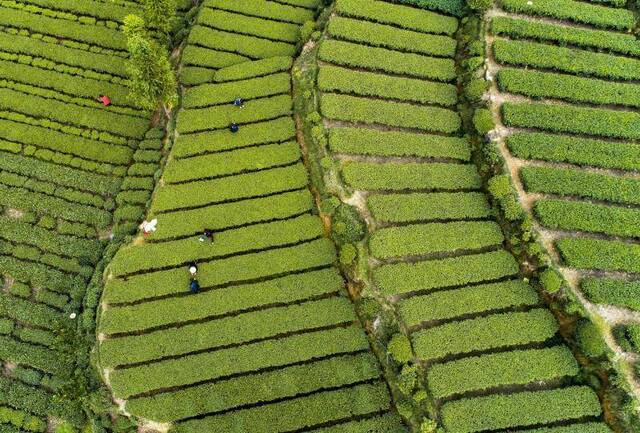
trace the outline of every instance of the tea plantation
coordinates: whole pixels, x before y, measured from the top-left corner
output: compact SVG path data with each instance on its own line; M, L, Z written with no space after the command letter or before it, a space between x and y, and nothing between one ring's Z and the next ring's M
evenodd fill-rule
M549 249L572 286L588 300L595 314L613 327L640 320L637 300L640 293L638 282L640 258L637 240L640 235L640 214L637 197L640 148L637 141L640 122L637 111L639 100L640 44L630 32L636 23L633 12L625 8L624 2L533 2L505 0L499 2L490 23L491 74L495 74L492 106L498 115L500 136L509 165L515 170L523 204L534 216ZM622 344L627 350L638 351L639 347L625 340L624 329L617 329Z
M0 433L634 433L640 427L640 333L640 48L636 1L611 0L0 0ZM126 25L131 15L148 17L152 8L161 8L172 29L148 23L148 35L175 71L177 100L150 111L135 95L134 45ZM495 189L495 178L514 186L513 205L531 225L521 240ZM534 258L518 245L539 242L544 251ZM159 84L151 80L141 85L148 90ZM141 71L154 74L151 63Z

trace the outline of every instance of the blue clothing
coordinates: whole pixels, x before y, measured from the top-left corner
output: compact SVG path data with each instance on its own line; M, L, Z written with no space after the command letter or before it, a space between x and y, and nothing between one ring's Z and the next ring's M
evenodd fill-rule
M242 107L243 106L243 102L242 98L236 98L234 101L234 105L238 107Z
M233 123L230 126L230 130L233 134L234 133L238 132L239 128L239 126L237 124Z
M193 279L194 280L191 280L189 287L191 292L194 293L198 293L200 289L200 288L199 284L197 280Z

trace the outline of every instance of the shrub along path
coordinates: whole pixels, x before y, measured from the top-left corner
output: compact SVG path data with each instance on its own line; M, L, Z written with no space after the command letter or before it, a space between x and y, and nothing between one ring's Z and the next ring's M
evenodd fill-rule
M637 109L640 103L640 43L629 31L635 24L634 14L620 2L589 3L572 1L529 3L523 0L503 0L488 15L490 32L491 72L496 78L492 92L501 148L514 173L522 203L535 218L538 230L567 280L593 314L600 317L612 327L628 323L638 323L640 308L635 301L640 293L638 278L640 274L640 210L638 206L640 155L640 117ZM639 351L640 347L620 329L618 345L608 333L608 342L615 351ZM632 361L636 356L624 355Z
M171 426L175 432L368 432L393 433L405 430L398 416L392 413L390 397L380 369L344 289L343 282L335 266L335 252L316 213L308 179L295 138L289 73L301 23L314 18L318 1L300 0L277 2L263 0L229 1L205 0L184 53L183 81L194 86L186 89L177 121L177 136L162 178L156 188L147 219L158 218L157 231L121 249L109 266L100 319L100 364L116 398L125 400L124 409L139 418ZM189 293L189 263L197 261L200 292ZM198 240L205 229L213 230L213 242ZM242 109L232 104L238 96L245 100ZM228 129L232 122L240 127L235 134Z
M455 62L457 18L382 1L338 0L319 49L318 87L321 94L320 107L328 133L328 145L347 189L363 200L361 212L368 217L371 275L375 290L394 304L412 340L415 357L426 367L428 388L436 399L440 418L447 432L509 431L534 426L549 426L544 432L610 431L601 421L601 406L593 390L579 384L577 362L557 334L559 327L553 315L543 306L534 290L519 278L517 261L503 247L503 233L491 215L476 167L471 162L470 144L462 137L460 118L455 108L457 101ZM552 113L540 113L556 120Z

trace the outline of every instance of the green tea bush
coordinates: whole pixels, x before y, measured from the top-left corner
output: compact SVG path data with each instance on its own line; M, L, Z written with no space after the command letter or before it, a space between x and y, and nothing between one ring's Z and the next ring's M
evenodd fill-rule
M590 357L595 358L602 356L607 352L607 346L602 337L601 332L596 325L588 321L583 321L579 323L575 332L575 337L583 353L584 353Z
M529 2L526 0L501 0L501 6L508 11L513 12L546 16L559 19L567 19L575 22L589 24L599 27L616 29L624 31L632 29L635 24L635 19L631 10L613 8L581 2L573 0L540 0Z
M412 30L428 33L453 35L458 27L458 22L457 18L442 15L428 11L415 8L402 7L382 1L372 0L342 0L336 2L336 9L340 14L357 18L361 18L385 24L391 24Z
M524 385L538 381L549 381L567 377L575 377L580 371L576 360L570 350L563 346L555 346L551 348L518 350L472 357L435 365L428 371L428 378L429 388L436 398L441 399L468 392L485 390L501 386L516 385Z
M343 176L346 183L355 189L372 190L438 189L450 190L469 189L478 189L480 185L480 179L475 166L470 164L434 163L398 163L394 162L378 163L351 161L343 166Z
M586 278L581 281L581 288L590 301L599 304L607 304L614 305L640 311L640 283L637 281L628 281L615 279L593 278Z
M384 295L392 295L422 290L460 285L502 278L517 274L518 268L516 261L507 251L500 251L414 263L400 263L381 266L374 271L373 278Z
M512 346L537 342L543 342L554 336L558 330L558 325L553 315L546 309L539 308L524 312L514 312L494 314L489 316L448 323L414 333L412 337L416 354L421 359L427 361L443 358L448 356Z
M393 336L387 345L387 353L397 362L402 364L407 363L413 359L414 355L411 347L411 343L409 339L406 335L398 333Z
M640 204L640 181L632 178L584 171L578 169L547 167L526 167L521 170L521 175L527 192L539 192L551 194L575 196L626 204Z
M459 400L447 403L442 407L442 415L443 423L448 432L455 433L467 433L484 430L495 429L508 429L516 427L543 424L559 421L578 419L600 415L602 411L597 395L587 386L575 386L552 390L519 392L507 395L503 394Z
M633 209L581 202L548 199L550 200L538 200L535 205L535 212L542 224L550 228L571 231L581 231L601 233L617 236L640 237L640 211Z
M448 133L453 133L459 130L461 126L461 121L458 114L450 110L437 107L424 106L388 101L374 100L346 95L332 94L323 94L321 101L321 110L324 117L356 123L379 124L408 128L414 128L429 131Z
M330 35L335 38L364 44L368 46L383 47L395 50L444 57L454 57L457 43L455 39L445 36L420 33L409 30L403 30L384 25L342 17L334 17L330 20L327 30Z
M503 119L506 125L510 126L528 128L538 128L555 132L565 132L617 138L640 139L640 115L635 112L573 106L547 104L543 103L519 104L505 103L502 108Z
M564 282L562 276L555 270L551 268L545 270L541 273L539 278L542 285L545 290L549 293L554 293L558 292L561 288Z
M334 153L359 154L381 156L414 156L439 158L450 158L468 162L471 157L471 151L469 143L464 138L395 131L384 131L351 127L330 128L328 145Z
M307 332L278 339L270 339L239 346L227 350L206 352L188 357L182 357L158 363L145 364L113 371L113 388L116 394L125 398L167 386L177 386L212 380L230 375L250 372L265 367L278 367L330 356L335 356L350 351L361 351L369 349L368 342L363 332L354 326L344 328L340 327L324 330ZM189 365L195 366L216 365L216 369L198 368L188 368Z
M424 295L411 297L397 302L398 310L406 325L410 327L426 323L452 319L458 317L515 307L533 306L539 303L538 297L533 289L527 284L520 280L510 280L503 282L477 285L442 291L438 291Z
M493 34L557 42L561 44L569 44L586 47L601 48L627 55L640 56L640 47L637 43L636 38L631 34L575 27L559 26L554 23L547 23L540 21L532 21L524 19L507 17L493 17L491 26Z
M457 101L457 89L453 85L409 78L405 78L341 68L327 65L320 68L318 79L318 86L321 90L329 92L336 91L363 96L376 96L393 99L435 104L449 106L454 105Z
M502 69L498 74L498 83L501 90L505 92L522 94L535 98L546 97L562 99L572 102L585 102L604 105L608 104L623 105L633 107L640 107L640 91L634 84L620 83L544 72L513 69Z
M320 44L319 59L339 65L364 68L370 70L387 72L447 82L452 81L455 77L455 65L452 59L433 58L412 53L404 53L381 48L365 46L348 42L333 40L325 40Z
M485 218L490 215L491 210L484 194L477 192L470 192L450 193L421 193L399 194L374 194L369 196L368 205L373 215L378 221L391 222L413 222L427 220L458 219Z
M582 269L592 269L613 271L640 272L640 246L636 244L632 244L620 241L612 241L588 238L564 238L555 243L565 263L569 266Z
M640 169L640 146L630 142L622 143L618 146L611 146L610 141L590 139L582 137L541 133L522 132L511 135L506 139L508 147L513 154L524 159L536 159L587 165L605 168L615 168L635 170Z
M528 66L537 68L552 69L557 71L599 77L608 79L637 80L640 76L639 67L640 63L639 59L581 50L531 42L497 39L494 43L493 48L496 59L500 62L518 66Z

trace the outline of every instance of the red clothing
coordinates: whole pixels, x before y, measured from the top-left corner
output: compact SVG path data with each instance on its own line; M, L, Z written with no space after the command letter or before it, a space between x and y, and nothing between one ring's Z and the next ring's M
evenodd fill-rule
M99 99L103 104L105 106L109 106L111 103L111 101L109 97L105 95L101 95Z

